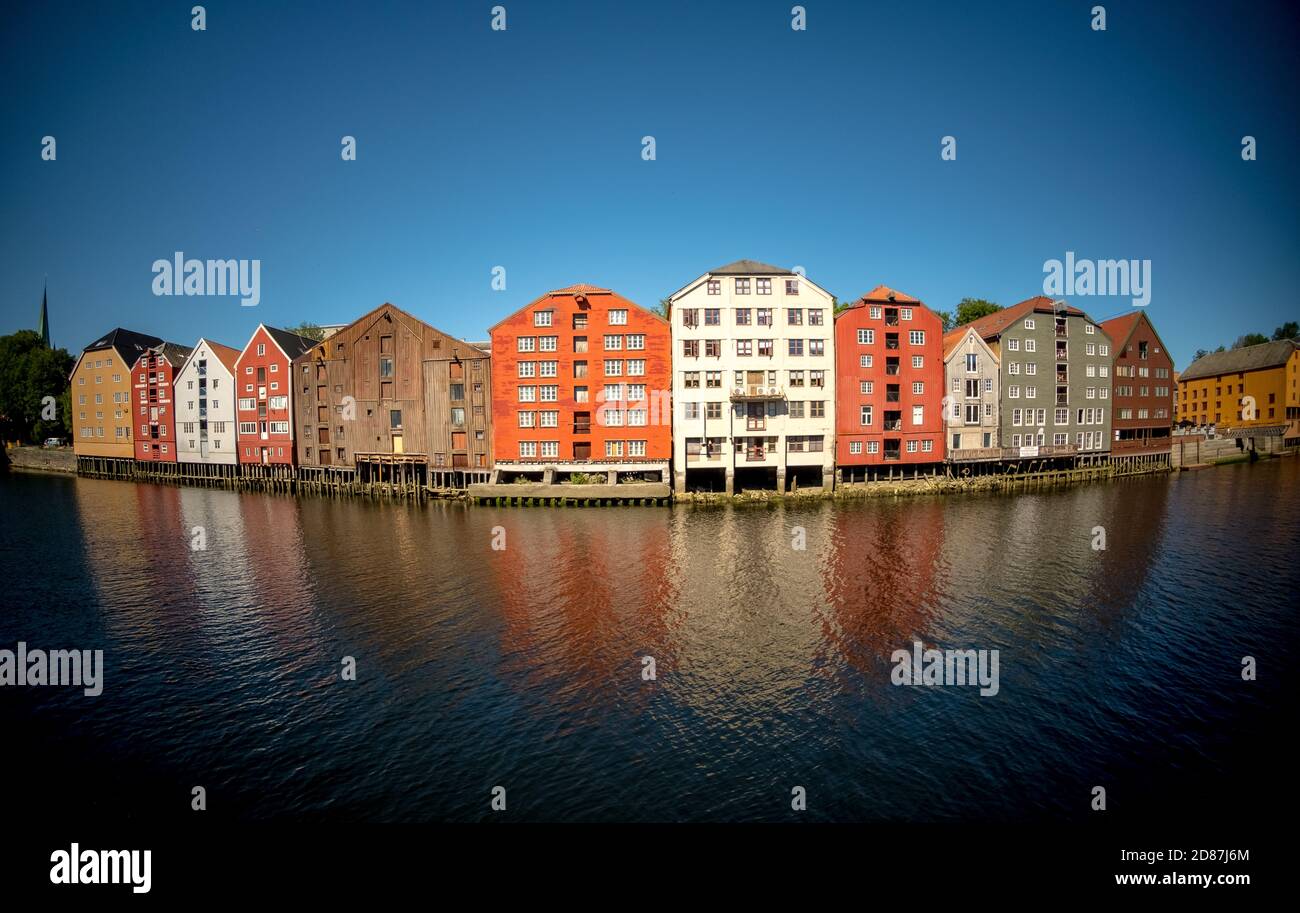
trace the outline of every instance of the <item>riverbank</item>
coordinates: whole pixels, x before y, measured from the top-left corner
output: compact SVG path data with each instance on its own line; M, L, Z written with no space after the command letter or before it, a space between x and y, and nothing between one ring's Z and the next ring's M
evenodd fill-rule
M72 448L54 448L50 449L34 446L21 446L4 449L7 460L7 468L21 471L50 472L69 474L76 474L76 458Z

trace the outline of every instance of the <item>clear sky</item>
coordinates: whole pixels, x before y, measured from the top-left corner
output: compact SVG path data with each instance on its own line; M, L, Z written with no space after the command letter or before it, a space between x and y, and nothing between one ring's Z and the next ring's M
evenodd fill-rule
M1079 258L1152 260L1150 314L1181 369L1195 352L1298 318L1297 64L1300 41L1295 4L1106 2L1107 31L1091 30L1091 2L806 2L807 31L791 30L791 2L505 0L507 31L490 30L492 2L207 2L207 31L191 30L190 3L3 3L0 33L0 333L35 325L46 274L54 342L75 351L118 324L191 345L200 335L241 347L256 324L344 323L387 300L456 336L485 339L487 327L543 292L581 281L607 286L648 307L709 269L742 257L805 268L808 276L844 300L883 282L945 310L967 295L1009 304L1042 292L1043 261L1074 251ZM243 309L234 297L154 297L151 264L178 251L190 257L260 259L261 304ZM1070 298L1100 320L1130 308L1129 299ZM357 137L357 161L340 160L342 136ZM940 160L942 136L957 138L957 161ZM1242 161L1241 141L1255 135L1259 160ZM41 139L56 138L57 161L41 161ZM507 290L491 290L492 267L506 267ZM657 159L643 161L641 138L655 136Z

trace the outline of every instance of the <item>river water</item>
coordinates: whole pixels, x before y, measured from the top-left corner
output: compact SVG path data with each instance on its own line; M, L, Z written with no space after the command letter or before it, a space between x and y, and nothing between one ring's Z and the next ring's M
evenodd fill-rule
M4 582L0 648L104 650L104 693L92 698L73 688L0 687L13 804L144 821L190 816L191 787L203 785L213 817L305 821L788 821L1086 821L1094 785L1106 788L1109 815L1166 820L1282 807L1293 701L1300 563L1300 458L1034 493L747 507L504 508L303 498L21 474L0 478L0 573ZM891 684L892 653L921 640L927 648L998 650L999 692L982 697L978 687L904 687ZM1242 657L1257 660L1258 680L1242 681ZM793 787L807 791L807 811L791 812ZM496 786L506 789L506 812L489 808ZM356 660L356 681L341 678L344 656Z

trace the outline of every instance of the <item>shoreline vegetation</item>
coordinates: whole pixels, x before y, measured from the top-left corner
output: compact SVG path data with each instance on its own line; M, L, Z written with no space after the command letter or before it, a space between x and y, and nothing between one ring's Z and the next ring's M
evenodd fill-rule
M980 493L1015 493L1117 479L1170 474L1267 459L1293 457L1295 449L1267 453L1230 455L1202 464L1188 466L1107 464L1026 472L1008 472L966 476L935 475L909 479L838 483L831 493L818 487L784 492L762 489L743 489L735 493L692 491L664 497L647 485L644 498L630 491L637 483L619 483L619 498L594 496L589 485L576 486L572 494L553 490L565 485L552 486L547 494L525 492L478 498L464 491L428 493L428 500L458 501L490 506L547 507L662 505L674 503L696 506L799 504L826 500L851 502L869 499ZM72 449L48 450L37 447L6 448L3 468L21 472L79 476ZM398 499L404 496L380 490L336 493L317 490L308 482L278 487L270 490L296 495L351 496ZM123 480L155 484L178 484L190 487L213 487L178 479L145 477ZM248 484L232 486L237 490L268 491L250 479Z

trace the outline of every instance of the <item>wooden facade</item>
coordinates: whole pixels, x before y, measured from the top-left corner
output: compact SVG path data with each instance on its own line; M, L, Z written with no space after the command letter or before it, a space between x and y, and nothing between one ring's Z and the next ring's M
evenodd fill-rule
M176 462L178 458L176 411L174 396L174 384L190 353L190 348L171 343L164 343L144 350L131 367L133 394L131 408L135 430L134 455L136 460L147 462Z
M307 352L315 345L314 341L283 330L263 325L258 327L242 351L236 364L235 379L237 394L236 408L238 459L241 464L286 467L292 467L295 461L293 413L291 403L290 367L293 360Z
M354 471L363 466L383 473L400 465L422 471L436 487L459 487L476 474L485 476L492 468L491 357L481 349L439 331L387 302L346 326L295 359L292 367L297 424L300 430L296 445L299 466Z
M1169 452L1172 446L1173 404L1173 361L1145 312L1136 311L1101 322L1101 327L1113 343L1114 363L1112 371L1112 431L1111 452L1113 457L1120 457Z
M588 285L577 285L545 294L492 327L494 453L498 464L567 466L570 471L604 471L608 465L642 465L666 472L672 453L670 326L660 316L609 290Z
M132 407L132 366L146 349L164 343L160 338L117 328L86 347L78 357L71 375L73 445L76 457L103 460L133 460L135 456L133 428L135 416Z
M944 391L943 328L941 319L919 300L881 285L835 316L836 386L836 461L842 467L940 463L944 458Z

